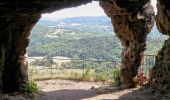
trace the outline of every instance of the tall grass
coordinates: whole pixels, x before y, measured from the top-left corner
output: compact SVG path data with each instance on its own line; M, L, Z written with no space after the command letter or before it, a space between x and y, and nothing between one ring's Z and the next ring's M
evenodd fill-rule
M26 85L26 92L29 93L34 94L32 93L37 93L39 90L39 88L36 82L31 80L30 79Z
M87 68L83 70L84 69L70 69L54 68L45 68L41 67L43 68L33 67L34 66L30 67L29 68L29 79L34 80L38 80L36 81L42 80L59 79L77 80L80 81L97 81L106 82L111 81L112 77L110 77L104 73L102 72L95 72L95 69L93 69L90 67Z
M113 86L120 86L120 82L121 84L120 79L120 68L116 67L115 67L112 72L112 76L113 74L112 78L112 82Z

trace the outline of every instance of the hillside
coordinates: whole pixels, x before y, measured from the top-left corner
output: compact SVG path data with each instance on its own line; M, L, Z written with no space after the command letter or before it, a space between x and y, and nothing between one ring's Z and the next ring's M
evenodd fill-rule
M110 22L111 22L109 18L104 16L94 17L88 16L90 17L74 17L63 19L56 21L45 20L41 19L38 23L38 25L40 25L50 27L54 27L68 29L82 31L88 32L99 33L113 33L113 31L111 30L113 30L112 26Z
M98 17L76 17L63 19L56 21L50 21L41 19L31 32L32 33L30 37L31 39L30 44L28 50L28 55L31 56L44 56L48 55L55 56L64 56L72 58L90 59L105 60L115 60L120 61L121 52L122 48L120 42L115 36L114 32L112 30L112 26L109 18L102 16ZM161 46L166 38L165 36L161 35L158 31L156 27L154 27L153 30L148 36L147 45L148 43L146 54L156 54L157 52L161 47Z

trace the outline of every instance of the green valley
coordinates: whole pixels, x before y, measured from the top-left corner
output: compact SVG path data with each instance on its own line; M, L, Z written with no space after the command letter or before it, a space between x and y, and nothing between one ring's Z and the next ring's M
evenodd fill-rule
M111 23L109 18L102 16L98 17L76 17L63 19L55 21L40 20L31 33L30 40L30 44L28 50L28 55L33 57L34 56L48 56L46 55L55 56L63 56L71 58L87 59L98 60L109 60L120 61L121 56L121 52L123 48L119 40L115 35L113 31ZM148 35L147 43L148 45L147 47L146 54L149 54L156 55L158 51L161 47L162 46L164 41L167 37L160 34L157 29L158 28L154 27L152 32Z

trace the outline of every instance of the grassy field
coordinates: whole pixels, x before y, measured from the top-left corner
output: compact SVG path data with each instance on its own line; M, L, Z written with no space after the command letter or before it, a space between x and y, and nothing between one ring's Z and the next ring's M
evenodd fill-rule
M46 59L42 57L31 57L33 58L29 59L29 80L41 81L42 80L60 79L69 80L83 81L96 82L102 82L112 84L114 80L114 75L116 74L113 74L114 70L118 68L119 66L115 65L117 64L113 62L103 62L87 61L77 60L73 61L70 59L69 58L57 57L51 59L51 58ZM119 74L119 70L115 70L118 72ZM117 76L116 77L117 79Z
M34 80L38 81L41 80L58 79L67 79L71 80L84 81L96 81L109 82L111 81L111 77L103 73L96 73L94 69L87 68L83 70L84 69L66 69L60 68L50 67L52 68L44 67L45 68L41 67L29 66L29 78L30 80Z
M69 76L73 73L77 73L79 75L83 74L83 70L79 69L63 69L59 68L61 69L53 68L49 68L45 67L45 68L40 67L36 67L30 66L29 69L29 73L30 79L32 79L36 80L40 79L44 80L42 79L58 78L64 78L64 79L69 77L67 76Z

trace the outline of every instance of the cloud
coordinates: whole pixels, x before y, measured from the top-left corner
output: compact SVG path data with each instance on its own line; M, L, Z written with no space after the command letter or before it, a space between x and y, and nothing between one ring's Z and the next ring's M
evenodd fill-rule
M56 20L62 18L74 17L81 16L106 16L106 15L103 10L99 5L99 2L94 2L84 5L78 7L65 9L51 13L47 14L42 14L42 18L45 19L52 20Z

